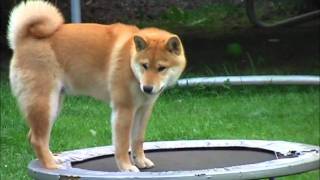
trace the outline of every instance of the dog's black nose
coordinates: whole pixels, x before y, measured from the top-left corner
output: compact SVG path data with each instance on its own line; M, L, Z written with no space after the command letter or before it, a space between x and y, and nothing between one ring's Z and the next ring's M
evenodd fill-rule
M143 86L143 91L146 93L151 94L153 89L153 87L151 86Z

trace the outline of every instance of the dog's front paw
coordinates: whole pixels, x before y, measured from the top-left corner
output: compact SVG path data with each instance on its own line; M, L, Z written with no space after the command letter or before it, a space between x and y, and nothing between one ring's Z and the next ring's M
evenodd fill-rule
M120 171L123 172L140 172L138 168L136 166L132 165L128 165L130 164L126 165L122 165L124 166L120 167Z
M63 164L66 160L58 156L58 154L53 154L54 161L58 164Z
M140 158L136 157L134 158L133 159L134 163L138 168L145 169L154 167L154 163L149 159L145 157Z
M63 166L54 162L44 162L43 165L46 169L61 169L62 167Z

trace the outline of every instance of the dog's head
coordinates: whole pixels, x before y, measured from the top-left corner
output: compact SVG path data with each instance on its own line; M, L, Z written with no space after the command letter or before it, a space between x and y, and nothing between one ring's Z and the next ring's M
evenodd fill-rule
M134 35L132 40L135 47L134 51L135 51L134 55L131 60L131 67L137 80L139 81L141 90L145 93L150 94L158 94L166 87L174 84L177 80L183 71L186 65L186 60L183 47L181 41L177 35L172 34L165 31L153 28L141 30L138 34Z

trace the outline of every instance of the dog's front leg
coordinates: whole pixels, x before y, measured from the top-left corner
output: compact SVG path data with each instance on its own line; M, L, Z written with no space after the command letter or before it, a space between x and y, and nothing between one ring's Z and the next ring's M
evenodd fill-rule
M114 147L115 145L115 156L116 162L120 171L127 172L139 172L139 169L131 163L128 152L130 143L130 132L134 115L134 111L133 108L127 107L115 107L117 108L113 108L112 115L112 126L113 132L112 132Z
M150 159L146 158L144 153L143 146L144 139L146 127L152 111L153 104L149 104L139 108L136 113L135 116L132 128L131 135L131 150L132 148L131 156L132 160L137 167L142 168L150 168L154 166L154 164Z

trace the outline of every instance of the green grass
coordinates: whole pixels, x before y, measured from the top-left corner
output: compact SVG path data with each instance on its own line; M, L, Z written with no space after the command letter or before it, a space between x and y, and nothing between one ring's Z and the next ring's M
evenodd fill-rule
M197 32L202 32L214 33L214 36L221 34L231 33L240 29L252 27L252 25L249 21L247 16L244 2L239 4L225 2L223 3L211 3L192 9L185 9L173 6L157 16L158 17L150 18L145 15L143 10L138 12L141 17L139 20L133 21L129 18L126 22L136 24L142 27L156 26L175 32L179 32L184 33L188 32L192 33ZM278 1L276 0L271 0L267 1L258 1L256 5L257 17L264 22L273 23L279 21L301 14L301 11L307 9L304 1L300 0L293 1L289 0Z
M190 139L255 139L284 140L319 145L319 87L278 86L256 87L244 87L204 87L185 89L177 88L166 91L158 101L152 116L146 137L147 141ZM55 124L52 135L51 147L54 152L88 147L108 145L111 143L111 135L109 119L111 110L104 103L85 97L66 97L61 114ZM1 161L0 166L1 180L22 179L29 179L27 172L27 165L29 161L35 158L32 149L28 143L26 137L28 130L26 123L20 115L15 101L10 92L9 84L6 77L2 77L0 86L1 98ZM319 170L299 175L279 179L294 180L298 179L312 180L319 179ZM1 76L8 76L2 72Z
M223 3L221 4L210 4L195 9L189 10L184 9L177 7L172 7L167 10L155 19L143 19L133 23L138 25L144 27L154 26L163 28L171 31L180 32L207 32L222 33L231 32L237 29L250 26L248 19L245 13L245 9L241 6L228 3Z

